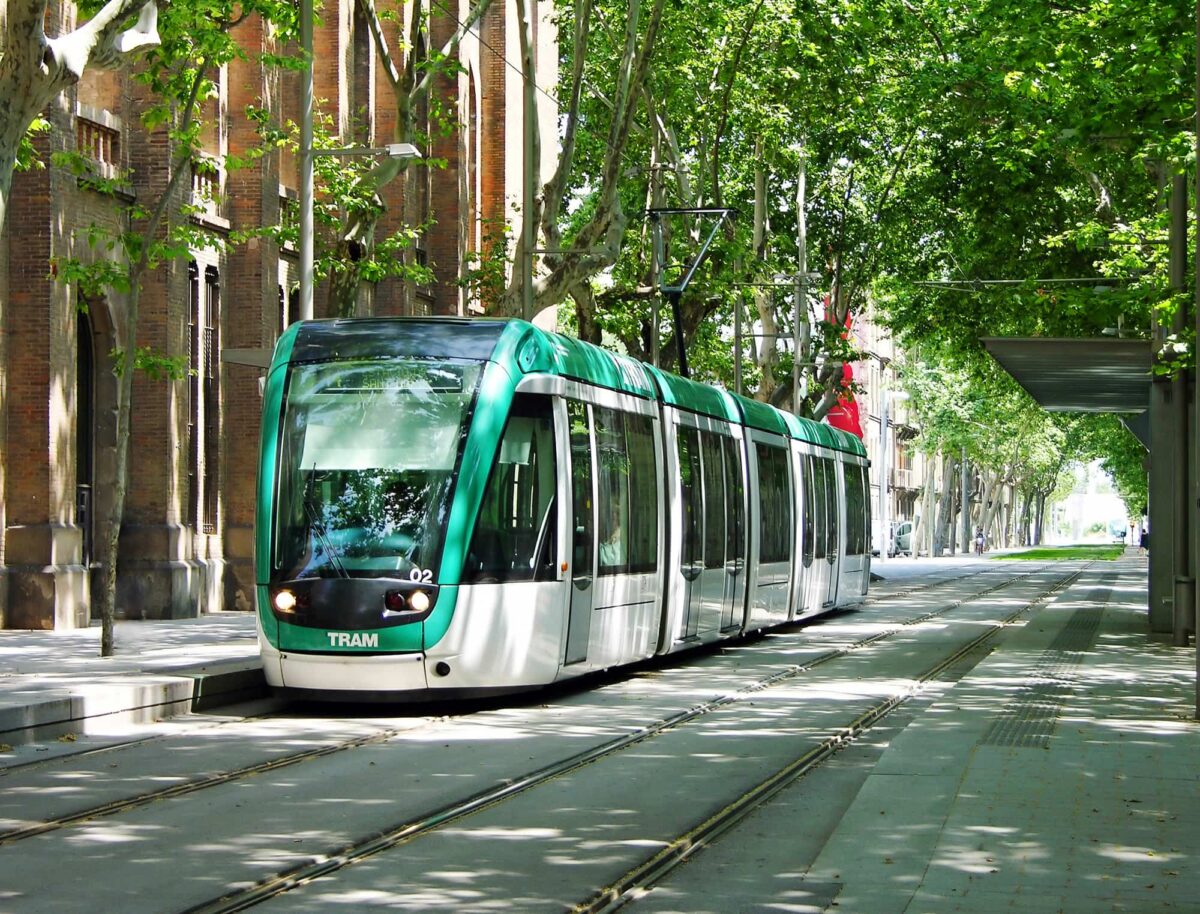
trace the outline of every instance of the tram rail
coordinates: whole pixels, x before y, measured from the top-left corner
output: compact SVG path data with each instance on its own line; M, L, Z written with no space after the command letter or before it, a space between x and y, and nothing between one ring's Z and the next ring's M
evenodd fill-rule
M651 724L513 781L524 790L605 756L613 754L671 728L718 710L829 662L890 638L904 629L934 619L970 602L1049 570L1055 563L1046 563L927 612L898 622L880 631L791 666L716 699L704 702ZM50 819L0 831L0 847L109 816L129 812L163 800L181 798L211 788L352 750L381 744L410 731L390 728L246 765L101 804ZM59 756L40 764L50 765L69 759L143 745L162 736L93 749L75 755ZM986 573L978 572L887 595L889 599L901 599L946 583L959 583ZM489 797L484 806L514 792L507 786L499 796L490 790L464 801L466 808L452 816L456 818L478 808L476 800ZM413 834L406 831L401 841L448 821L436 813Z
M895 636L907 628L935 619L968 603L1052 569L1056 563L1041 563L1026 573L1009 577L995 584L908 619L901 620L873 634L829 650L712 700L706 701L519 778L499 789L486 790L448 808L458 810L447 819L443 809L417 821L420 827L410 832L408 823L400 829L396 844L509 796L644 741L664 731L709 714L842 657ZM0 848L34 837L111 816L129 812L163 800L180 798L212 788L352 750L385 743L411 730L390 728L319 746L118 799L50 819L0 831ZM143 745L162 736L88 750L73 756L60 756L40 764L49 765L69 759ZM986 573L978 572L888 595L888 599L900 599L932 589L940 583L959 583Z
M782 670L723 696L702 703L494 787L479 792L285 870L250 886L184 909L183 914L227 914L248 909L499 804L629 748L831 662L893 637L906 629L943 616L961 606L1020 583L1049 569L1044 566L1023 575L1009 578L983 590ZM906 702L930 681L1032 609L1068 587L1085 571L1086 567L1060 577L1025 604L916 677L913 688L880 702L828 737L822 743L727 806L630 871L623 878L575 909L579 911L610 910L615 902L626 903L637 888L663 876L705 842L709 841Z

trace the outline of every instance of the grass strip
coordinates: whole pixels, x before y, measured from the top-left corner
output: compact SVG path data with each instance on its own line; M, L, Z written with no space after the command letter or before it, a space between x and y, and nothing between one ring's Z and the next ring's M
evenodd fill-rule
M1000 560L1100 560L1109 561L1117 559L1125 553L1125 547L1118 545L1073 545L1075 546L1038 547L994 557Z

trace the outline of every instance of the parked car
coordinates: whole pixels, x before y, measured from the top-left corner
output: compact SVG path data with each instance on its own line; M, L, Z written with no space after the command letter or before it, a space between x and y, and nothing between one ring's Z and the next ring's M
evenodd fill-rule
M893 524L891 534L891 543L889 551L890 557L902 554L912 556L912 538L914 523L906 520Z

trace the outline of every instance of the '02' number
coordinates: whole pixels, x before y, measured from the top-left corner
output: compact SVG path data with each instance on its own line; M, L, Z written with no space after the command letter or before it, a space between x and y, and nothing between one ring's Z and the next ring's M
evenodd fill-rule
M432 570L415 567L410 572L409 577L411 581L418 583L428 584L432 583L432 579L433 575Z

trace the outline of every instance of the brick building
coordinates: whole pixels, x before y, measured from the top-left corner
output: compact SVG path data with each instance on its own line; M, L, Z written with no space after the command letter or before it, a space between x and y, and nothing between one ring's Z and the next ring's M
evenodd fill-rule
M116 387L110 352L123 341L122 303L117 295L84 302L78 289L51 276L55 259L95 257L84 239L89 224L121 228L123 202L156 199L169 177L170 146L165 132L146 133L139 120L147 92L124 72L92 73L45 112L51 128L36 144L46 168L17 174L0 246L0 628L67 628L89 624L97 572L92 546L112 493ZM143 287L137 344L186 359L191 373L182 381L135 379L130 469L118 567L118 614L126 618L182 618L213 611L250 609L253 596L253 523L260 371L220 361L222 349L270 347L294 313L297 251L261 238L168 263L153 273ZM436 279L427 287L390 279L362 291L359 310L379 314L465 314L479 309L458 280L490 221L520 219L522 126L517 20L512 4L494 4L458 50L463 72L434 86L438 103L457 113L455 129L434 138L429 155L446 160L444 169L415 165L386 187L384 228L436 220L406 255L429 264ZM298 120L298 79L292 74L240 60L216 73L219 95L205 110L205 160L181 190L203 209L193 219L218 235L278 222L297 198L296 156L278 152L236 172L225 169L225 156L242 154L258 140L243 112L249 104L266 108L276 118ZM392 142L395 108L364 19L353 0L327 4L314 36L317 112L331 116L348 145ZM101 173L130 176L126 187L113 197L83 188L74 174L51 163L53 152L83 152ZM535 0L538 84L549 90L556 79L556 50L548 0ZM429 39L440 47L468 13L462 1L455 17L435 3ZM538 117L543 129L543 176L554 153L555 113L548 93L541 92ZM248 21L238 27L238 39L250 50L271 48L267 28ZM327 295L317 287L316 316L328 315ZM70 27L75 13L68 4L55 12Z

